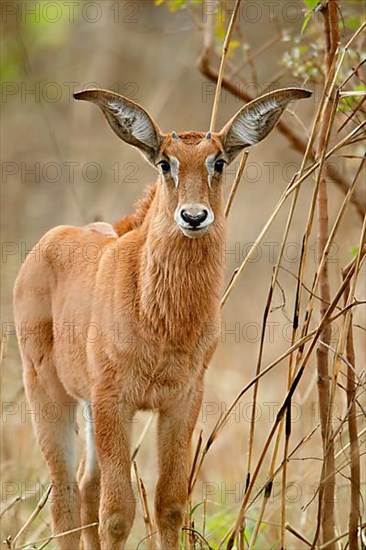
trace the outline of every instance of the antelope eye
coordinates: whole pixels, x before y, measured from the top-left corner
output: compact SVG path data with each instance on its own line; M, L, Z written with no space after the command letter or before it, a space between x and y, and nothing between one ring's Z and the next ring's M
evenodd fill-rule
M225 163L226 162L222 159L220 159L215 162L214 167L215 171L219 172L217 173L222 173Z
M157 164L161 167L163 173L167 174L170 170L170 166L169 162L163 160Z

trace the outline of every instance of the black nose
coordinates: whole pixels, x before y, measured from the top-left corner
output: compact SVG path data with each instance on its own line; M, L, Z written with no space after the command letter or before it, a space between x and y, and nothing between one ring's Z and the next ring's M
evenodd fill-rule
M191 215L188 211L183 209L181 212L181 216L183 220L194 228L198 227L207 217L209 212L205 209L204 209L196 215Z

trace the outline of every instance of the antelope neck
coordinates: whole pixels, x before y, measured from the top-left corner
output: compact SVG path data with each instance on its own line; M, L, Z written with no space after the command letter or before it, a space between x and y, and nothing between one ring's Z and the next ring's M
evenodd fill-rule
M204 324L208 324L219 304L223 274L223 249L225 234L225 224L218 219L208 233L197 239L190 239L182 234L172 218L167 218L167 214L154 211L158 202L156 197L152 204L143 228L145 237L141 252L140 279L139 289L140 295L140 316L160 334L174 340L181 340L184 332L186 337L197 335L201 332Z

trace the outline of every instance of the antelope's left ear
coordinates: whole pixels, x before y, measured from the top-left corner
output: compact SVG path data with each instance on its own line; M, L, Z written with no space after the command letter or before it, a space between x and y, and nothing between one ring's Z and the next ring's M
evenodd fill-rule
M224 127L219 134L230 163L242 149L255 144L259 142L267 136L275 126L288 104L293 101L310 97L313 92L298 88L287 88L268 93L252 101L243 107Z
M97 89L79 92L74 94L75 99L88 101L94 103L100 107L104 114L110 126L117 136L125 142L139 149L145 156L149 162L155 165L155 161L158 154L163 137L158 126L148 112L139 105L125 97L110 91Z

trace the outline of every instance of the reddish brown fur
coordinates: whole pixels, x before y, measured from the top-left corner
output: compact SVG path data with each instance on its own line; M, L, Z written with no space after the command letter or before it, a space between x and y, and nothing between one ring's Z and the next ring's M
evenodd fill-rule
M39 263L31 253L25 261L15 286L15 316L19 326L38 330L38 335L22 333L20 340L25 372L25 381L29 402L67 402L92 401L96 432L95 437L102 469L102 492L110 492L100 533L108 542L108 550L121 547L129 532L134 517L134 504L131 498L128 426L130 418L137 409L156 409L160 411L159 446L161 473L156 495L157 522L165 536L164 547L175 548L184 510L187 487L189 442L201 402L203 374L216 343L222 270L221 248L224 241L221 186L217 183L214 190L209 190L203 159L218 147L214 141L203 143L191 133L190 139L175 143L168 140L163 150L180 158L181 165L179 190L170 189L168 194L166 184L160 181L148 191L133 215L116 223L114 227L120 237L109 237L99 232L93 224L84 228L62 226L49 231L37 245L44 252ZM187 239L171 219L178 200L186 201L189 195L209 202L216 215L214 227L200 239ZM59 443L53 426L41 425L35 425L43 452L51 470L51 476L57 485L73 484L72 470L61 460L62 450L56 467L52 467ZM60 491L53 503L53 521L57 533L78 526L78 494L71 504ZM88 476L81 476L82 523L97 521L98 507L87 502L85 487L95 486L99 471L92 471ZM97 342L86 342L81 330L90 324L104 328ZM83 253L91 243L97 244L102 255L97 262L86 262ZM96 533L89 529L83 533L86 548L98 548ZM61 549L76 547L79 537L78 533L60 539ZM57 426L64 439L71 437L70 425L66 418ZM62 253L56 259L48 258L45 252L53 243ZM116 487L116 479L121 478L120 467L127 482L127 487ZM54 325L63 328L57 340L52 337ZM71 343L69 325L76 325ZM51 446L49 439L49 428L54 432ZM179 482L171 483L178 471Z
M135 211L132 215L126 216L122 218L113 224L113 228L116 232L119 237L128 232L140 226L144 220L147 213L149 209L156 192L156 185L151 185L145 192L143 196L140 200L135 207Z
M220 157L230 163L245 143L245 135L253 144L267 135L289 101L309 95L301 90L290 89L271 93L240 111L219 134L206 137L201 133L189 132L178 136L161 134L157 126L141 107L111 92L96 90L81 92L75 97L98 103L114 131L125 141L138 147L155 166L169 159L168 173L163 170L156 184L148 190L132 216L125 217L114 225L98 223L81 227L59 226L46 233L26 259L17 279L14 292L14 308L23 363L26 394L31 406L42 409L52 401L61 413L56 425L41 414L34 422L38 440L49 469L53 486L51 507L54 533L61 533L99 520L99 529L87 528L82 531L83 550L120 550L124 548L134 519L135 505L131 482L130 433L132 417L139 408L158 411L159 478L155 496L155 512L162 548L177 549L187 496L190 441L202 399L204 374L217 343L223 264L222 250L225 238L221 173L215 162ZM77 485L75 481L74 435L76 426L72 405L91 402L93 422L87 422L87 453L79 468ZM78 549L80 531L58 538L60 550ZM197 235L196 226L187 226L182 212L189 212L193 221L202 215L204 207L209 214ZM260 130L256 136L256 119Z

